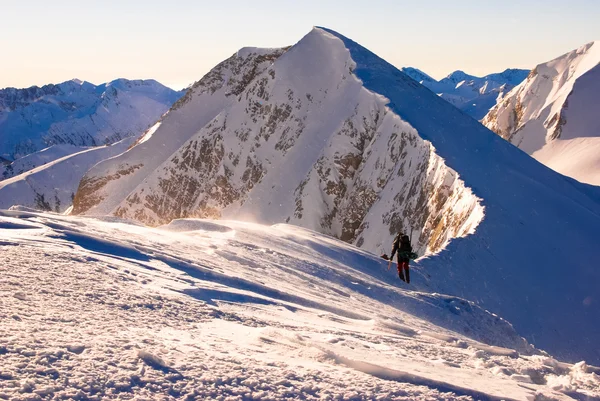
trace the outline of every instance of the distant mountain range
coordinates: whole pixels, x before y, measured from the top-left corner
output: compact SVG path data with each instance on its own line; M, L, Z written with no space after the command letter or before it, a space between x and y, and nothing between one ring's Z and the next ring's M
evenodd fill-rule
M108 83L96 86L88 82L73 80L54 85L36 86L25 89L8 88L0 90L0 157L12 161L55 144L66 144L76 146L95 146L113 143L128 137L139 135L158 119L184 93L174 91L153 80L133 80L119 79Z
M515 69L508 69L500 73L489 74L483 77L476 77L459 70L438 81L418 69L411 67L404 67L402 71L438 95L477 120L481 120L496 103L498 99L524 80L528 76L529 70Z
M183 93L174 91L153 80L118 80L96 86L90 83L77 80L68 81L57 85L19 89L11 88L0 90L0 180L0 208L18 204L39 209L63 212L70 207L79 182L88 169L100 161L114 156L127 150L139 136L160 118Z

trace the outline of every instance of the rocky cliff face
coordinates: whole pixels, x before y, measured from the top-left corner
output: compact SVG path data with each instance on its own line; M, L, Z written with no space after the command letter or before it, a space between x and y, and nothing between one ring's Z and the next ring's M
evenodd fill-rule
M391 235L400 230L413 235L413 242L420 252L440 250L452 237L465 235L475 228L484 211L474 195L414 129L386 107L386 99L365 89L353 73L354 63L345 48L322 31L316 29L290 49L243 49L207 74L170 111L150 138L121 156L96 166L82 179L74 204L74 213L100 214L110 213L156 226L181 217L241 218L268 223L287 222L316 230L362 246L366 237L377 238L378 245L368 247L384 249Z

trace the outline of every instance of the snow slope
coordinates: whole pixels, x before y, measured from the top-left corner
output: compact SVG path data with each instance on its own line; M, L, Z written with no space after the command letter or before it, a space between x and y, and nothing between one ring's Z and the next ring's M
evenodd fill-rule
M80 149L65 145L58 145L17 160L12 165L23 166L29 164L36 164L45 159L46 153L50 153L49 158L56 160L42 164L38 167L29 169L25 172L0 182L0 208L8 208L14 205L22 205L43 210L51 210L57 212L65 212L71 205L81 179L90 168L99 162L125 152L132 144L135 138L128 138L111 145ZM58 157L63 151L67 156Z
M599 369L583 364L569 365L529 346L507 322L472 303L456 297L404 289L389 283L395 278L381 260L350 245L307 230L286 225L266 226L230 221L178 220L160 228L148 228L114 218L68 217L20 210L0 211L0 318L0 398L15 400L46 399L242 399L265 400L294 399L319 400L347 399L358 400L554 400L597 399L600 395ZM427 272L416 267L415 278L423 281Z
M14 160L55 144L67 144L75 146L95 146L113 143L130 136L139 135L160 117L183 93L174 91L153 80L131 80L119 79L99 86L77 80L68 81L57 85L49 85L24 89L7 88L0 90L0 156L10 160Z
M595 113L600 105L600 42L592 42L546 63L538 65L523 83L510 92L488 114L483 121L486 126L542 162L559 172L591 184L600 184L600 154L584 146L591 145L594 140L585 141L581 138L600 138L600 120ZM560 143L554 144L559 139Z
M405 66L402 71L438 95L477 120L481 120L497 102L504 95L526 78L530 71L519 69L508 69L500 73L495 73L480 77L472 76L459 70L438 81L417 69Z
M532 154L534 158L562 174L575 178L581 182L587 183L595 185L600 185L600 136L598 137L585 137L570 139L556 139L551 142Z
M393 234L401 228L412 234L420 254L440 252L421 262L431 277L411 284L414 288L455 295L470 300L510 320L529 341L565 359L600 362L596 338L600 338L600 274L594 262L600 258L600 190L563 177L535 161L397 69L343 36L317 27L293 47L269 61L238 94L207 120L194 104L215 106L206 92L188 92L187 103L167 114L150 139L123 155L95 166L83 179L75 199L76 213L111 214L157 225L182 217L215 217L252 220L267 223L287 222L338 237L375 253L388 252ZM223 76L246 76L220 67L202 80L218 77L216 88L223 88ZM234 55L235 65L252 62ZM184 145L171 147L170 134ZM171 153L164 159L163 144ZM215 90L217 104L223 96Z

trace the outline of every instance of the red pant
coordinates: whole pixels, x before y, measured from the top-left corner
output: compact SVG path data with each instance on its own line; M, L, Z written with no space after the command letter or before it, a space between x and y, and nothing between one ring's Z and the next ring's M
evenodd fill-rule
M407 260L399 260L398 263L398 274L400 279L408 283L410 283L409 267L409 261Z

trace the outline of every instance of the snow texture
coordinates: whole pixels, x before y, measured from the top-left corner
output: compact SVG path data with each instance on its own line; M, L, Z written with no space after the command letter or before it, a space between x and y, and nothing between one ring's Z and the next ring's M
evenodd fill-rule
M0 399L21 400L181 399L264 400L295 399L318 400L592 400L600 398L599 370L582 362L571 366L536 349L520 338L509 323L466 300L452 296L416 291L391 284L395 276L382 260L355 247L311 231L287 225L266 226L232 221L178 220L160 228L148 228L116 218L70 217L15 208L0 212ZM414 268L415 279L423 281L427 272L420 265Z

